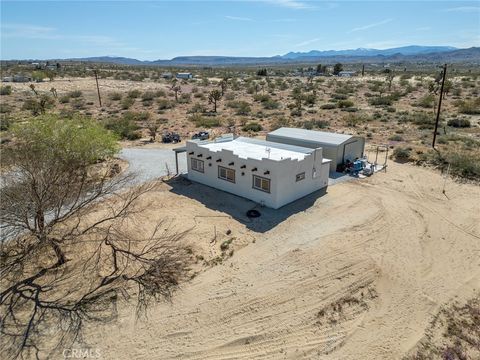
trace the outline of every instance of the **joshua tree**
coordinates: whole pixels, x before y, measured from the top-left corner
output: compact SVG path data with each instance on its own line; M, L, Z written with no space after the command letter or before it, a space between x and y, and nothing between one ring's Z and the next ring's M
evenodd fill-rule
M177 85L176 82L172 85L171 89L174 93L175 95L175 99L177 103L178 101L178 93L180 93L182 91L180 85Z
M151 136L153 142L156 138L156 133L158 129L158 124L154 123L150 123L148 126L149 135Z
M224 94L227 88L228 83L228 79L229 78L225 77L221 80L220 84L221 90L221 95L224 96Z
M55 88L53 86L50 90L50 93L51 91L55 99L56 97L57 99L57 92Z
M38 93L35 88L35 85L34 84L30 84L29 86L32 91L33 91L35 95L38 95Z
M388 89L389 93L391 91L392 83L394 79L395 75L393 71L389 71L386 75L386 81L388 85Z
M216 90L212 90L209 94L208 101L209 99L209 103L214 105L214 110L213 110L216 114L217 110L217 101L219 101L221 99L222 95L220 91Z

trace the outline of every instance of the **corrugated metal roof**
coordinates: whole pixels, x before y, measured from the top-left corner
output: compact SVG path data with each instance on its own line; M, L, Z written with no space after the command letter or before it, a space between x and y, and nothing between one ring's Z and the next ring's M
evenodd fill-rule
M345 142L353 137L352 135L333 133L318 131L295 128L289 128L283 127L271 132L266 136L272 135L308 141L311 142L316 142L322 144L326 144L339 145Z

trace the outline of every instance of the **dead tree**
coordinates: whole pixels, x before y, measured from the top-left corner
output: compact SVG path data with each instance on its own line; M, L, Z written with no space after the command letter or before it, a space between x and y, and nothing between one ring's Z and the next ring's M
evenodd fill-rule
M42 156L42 152L23 151L33 144L27 144L25 148L19 147L4 150L2 155L12 170L2 178L0 213L0 228L2 235L0 246L0 331L2 339L0 352L7 358L37 357L47 358L63 347L69 346L78 338L85 323L95 321L110 321L115 318L118 301L136 295L139 314L154 300L168 298L185 274L190 254L177 242L185 234L169 231L167 224L160 223L150 234L142 234L135 222L136 215L143 210L136 203L151 190L154 185L145 185L132 188L132 176L109 177L109 171L90 167L73 156L65 160L58 156Z

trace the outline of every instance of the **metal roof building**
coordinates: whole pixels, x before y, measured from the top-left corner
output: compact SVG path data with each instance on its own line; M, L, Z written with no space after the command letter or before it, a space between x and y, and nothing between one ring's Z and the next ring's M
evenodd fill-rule
M360 158L364 155L365 139L361 137L345 134L332 133L295 128L280 128L267 134L266 139L268 141L292 145L309 148L322 148L324 157L332 160L330 167L330 171L335 171L338 165L344 163L348 160L353 162L356 158Z

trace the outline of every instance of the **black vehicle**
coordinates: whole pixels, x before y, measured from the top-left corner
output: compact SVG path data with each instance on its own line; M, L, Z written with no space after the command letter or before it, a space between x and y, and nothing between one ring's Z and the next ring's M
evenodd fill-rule
M206 140L209 139L209 133L205 131L202 131L197 133L192 136L192 139Z
M177 143L181 141L180 135L176 133L172 133L168 132L162 136L162 142L165 143Z

